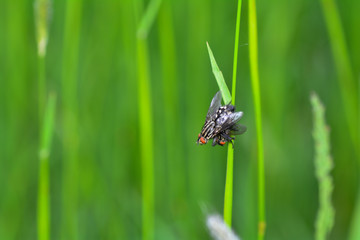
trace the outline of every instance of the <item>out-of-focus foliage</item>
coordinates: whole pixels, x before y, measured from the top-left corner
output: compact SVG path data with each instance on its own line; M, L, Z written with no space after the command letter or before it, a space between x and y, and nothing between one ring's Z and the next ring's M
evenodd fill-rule
M333 181L330 173L333 168L333 162L330 153L329 128L326 124L325 119L325 112L324 107L315 93L311 94L311 102L313 110L313 133L315 149L315 169L319 187L319 209L317 215L315 237L317 240L326 239L332 229L334 222L334 210L331 202L333 187Z
M79 14L69 14L67 4L77 1L53 1L45 63L46 92L55 92L57 96L57 108L49 167L50 181L51 239L68 239L68 235L80 239L140 239L142 229L142 178L139 147L139 118L136 49L137 26L133 0L88 0L79 5ZM334 184L333 203L336 214L334 226L329 239L344 239L348 236L359 186L359 168L356 153L349 133L329 39L320 1L288 0L267 1L259 0L257 4L259 55L266 183L266 239L313 239L318 202L318 191L313 162L314 150L312 138L312 113L308 98L312 90L317 92L327 108L327 122L331 130L331 142L334 165L333 176ZM212 73L206 45L208 41L229 87L231 82L237 1L209 1L201 0L175 1L163 0L153 26L148 34L149 63L154 137L154 214L155 239L210 239L205 224L206 209L222 214L223 207L227 148L195 145L195 141L204 121L209 104L218 87ZM35 239L37 235L37 209L39 129L37 44L33 1L20 1L0 0L0 239ZM244 239L255 239L257 232L256 130L249 72L247 0L242 7L237 85L236 109L245 113L240 122L247 126L247 132L236 139L234 154L234 175L233 228ZM336 1L343 27L351 65L357 87L360 73L360 31L358 17L360 1ZM64 74L64 67L72 70L69 79ZM75 156L76 164L71 165L69 156ZM69 166L73 167L71 175L66 174ZM75 143L76 155L72 154ZM70 113L76 109L76 116Z

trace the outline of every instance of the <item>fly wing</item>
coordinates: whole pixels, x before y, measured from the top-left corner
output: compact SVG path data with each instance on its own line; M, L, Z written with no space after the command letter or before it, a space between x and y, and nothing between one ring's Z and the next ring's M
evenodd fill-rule
M213 98L210 105L206 118L206 120L209 120L217 111L221 105L221 91L218 91Z
M232 127L236 127L236 122L238 122L243 115L243 112L237 112L230 114L223 123L216 126L215 129L214 135L215 135L225 130L230 129L230 131ZM245 129L247 128L244 125ZM236 133L236 130L235 131Z
M243 115L243 112L239 111L241 112L236 112L231 114L228 119L224 124L225 129L227 129L232 126L240 120Z
M247 128L247 127L241 124L235 124L235 125L231 127L230 131L230 135L240 135L246 132Z

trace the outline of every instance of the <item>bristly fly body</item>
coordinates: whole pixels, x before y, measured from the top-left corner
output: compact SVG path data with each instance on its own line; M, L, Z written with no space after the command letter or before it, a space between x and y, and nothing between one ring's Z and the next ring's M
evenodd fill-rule
M214 139L213 140L212 146L220 145L221 146L225 145L226 142L233 144L232 140L236 139L231 135L238 135L243 133L247 130L245 126L237 123L241 118L244 112L235 112L235 107L229 103L228 105L221 106L221 92L219 91L214 96L210 105L206 118L205 123L198 137L197 143L201 145L207 143L210 139Z

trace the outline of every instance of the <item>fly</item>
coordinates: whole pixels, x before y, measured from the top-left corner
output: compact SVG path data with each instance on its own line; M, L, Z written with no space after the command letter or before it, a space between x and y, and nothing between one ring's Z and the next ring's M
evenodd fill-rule
M213 139L212 147L218 145L222 146L229 142L233 144L232 140L234 139L233 135L238 135L243 133L247 130L245 126L237 123L241 118L244 112L235 112L235 107L229 103L228 105L221 106L221 93L220 91L215 94L213 98L208 111L204 125L200 133L199 132L197 143L201 145L206 144L209 140Z

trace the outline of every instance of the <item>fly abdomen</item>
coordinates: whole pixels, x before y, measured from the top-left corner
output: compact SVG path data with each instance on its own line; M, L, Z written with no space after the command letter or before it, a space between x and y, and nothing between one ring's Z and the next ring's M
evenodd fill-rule
M214 121L207 121L205 124L201 133L202 136L207 139L211 139L213 136L214 131L215 123Z

